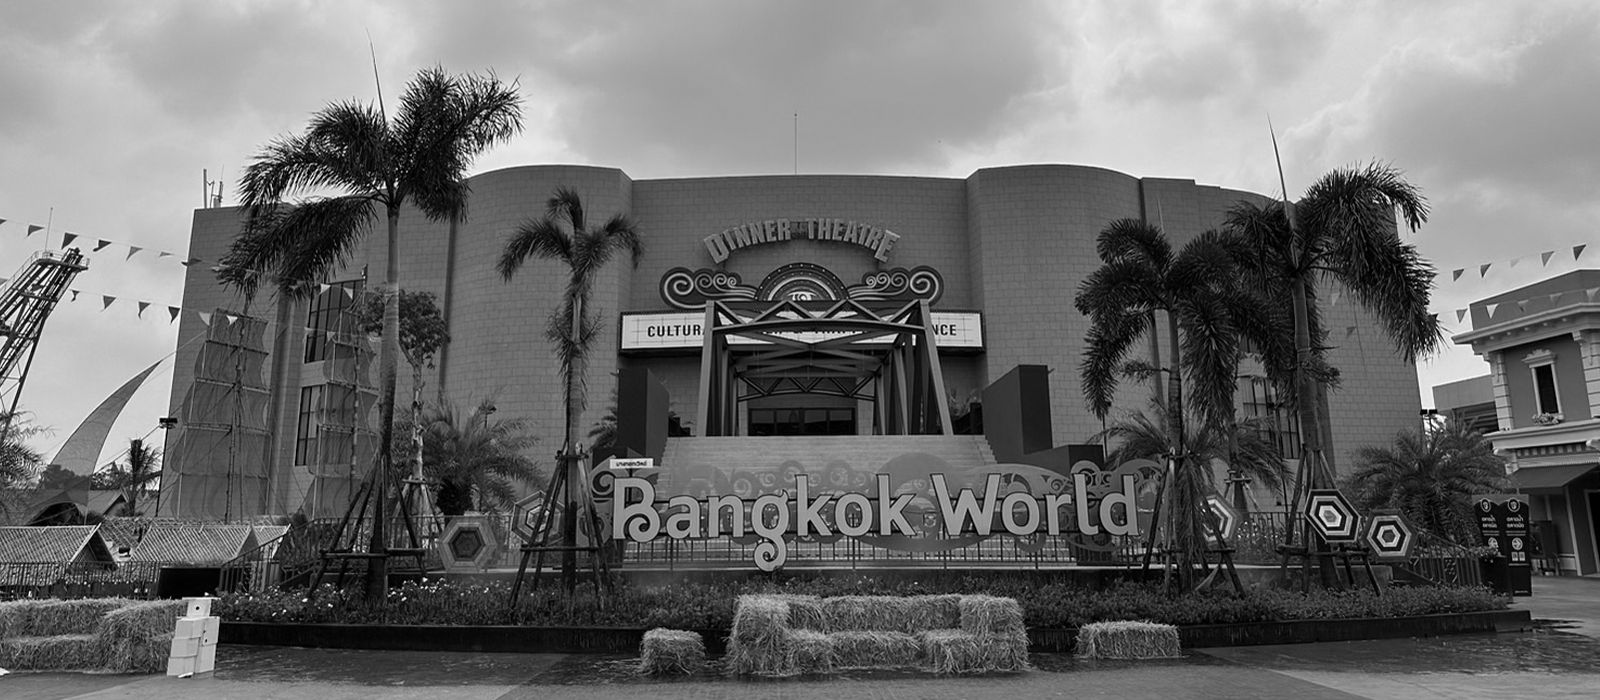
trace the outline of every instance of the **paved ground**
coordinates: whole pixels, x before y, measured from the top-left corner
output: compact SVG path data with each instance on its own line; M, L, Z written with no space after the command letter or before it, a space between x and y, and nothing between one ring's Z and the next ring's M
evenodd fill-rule
M171 679L161 676L114 676L18 673L0 678L0 698L7 700L65 700L69 698L315 700L374 697L509 700L556 698L722 698L756 700L763 698L1075 698L1293 698L1297 700L1332 698L1600 698L1600 579L1537 578L1534 597L1517 602L1542 622L1526 633L1343 643L1220 648L1193 651L1180 660L1141 663L1080 661L1063 655L1034 655L1036 671L1023 675L968 678L937 678L905 673L864 673L831 678L754 681L729 680L714 674L672 681L647 681L632 674L634 660L621 656L384 652L227 646L220 649L217 674L203 679Z

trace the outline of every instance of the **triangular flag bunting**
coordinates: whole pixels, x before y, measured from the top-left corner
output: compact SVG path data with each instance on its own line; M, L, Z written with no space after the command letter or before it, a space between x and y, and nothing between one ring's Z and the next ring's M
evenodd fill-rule
M1541 253L1541 262L1542 266L1547 266L1549 261L1554 254L1555 251L1545 251Z
M1563 296L1564 292L1557 292L1549 295L1549 299L1553 307L1555 305L1561 296Z
M1484 277L1492 265L1492 263L1486 263L1480 265L1480 278Z
M1346 329L1346 337L1348 337L1354 333L1358 328L1355 326L1348 326Z
M1578 260L1581 255L1586 248L1586 244L1582 244L1573 246L1572 251L1574 260Z
M151 302L141 300L137 302L138 310L136 315L140 318L142 318L142 314L151 304Z
M1486 305L1487 315L1492 319L1497 309L1500 305L1500 303L1491 303Z
M1459 279L1465 271L1464 267L1452 270L1451 276L1452 274L1452 282L1459 280Z
M179 315L181 311L180 307L168 306L169 318L169 324L175 321Z
M341 286L341 290L346 298L354 298L354 291L351 287L347 286Z
M144 249L138 246L133 246L129 245L129 251L125 259L125 260L130 259L137 253Z
M1599 294L1600 296L1600 287L1594 287L1586 290L1586 295L1589 301L1594 301Z
M203 324L210 326L212 317L212 313L208 312L197 312Z
M92 252L98 252L111 244L111 241L103 239L97 239L97 245L93 248Z
M1518 300L1516 303L1520 313L1520 311L1525 311L1527 306L1528 300Z
M185 266L189 266L202 261L198 258L190 258L180 263Z
M62 247L65 248L70 245L72 241L76 239L79 235L68 232L64 233Z
M227 323L231 324L237 321L237 317L232 314L226 312L222 314Z
M7 220L2 218L0 218L0 225L3 225Z
M1332 291L1330 298L1330 306L1335 306L1337 305L1341 295L1341 290L1336 289Z
M26 231L25 238L29 237L36 232L43 229L43 227L29 224Z
M1462 322L1464 318L1468 311L1468 309L1456 309L1455 311L1458 323Z
M166 251L159 251L158 258L159 259L161 258L174 256L174 254Z
M108 295L102 295L103 308L102 309L103 311L108 308L116 299L115 297Z
M4 284L7 280L9 278L0 278L0 284Z
M72 296L69 301L75 302L77 298L80 293L80 290L74 289L68 289Z
M1517 265L1523 258L1514 258L1509 261L1508 267L1514 269Z

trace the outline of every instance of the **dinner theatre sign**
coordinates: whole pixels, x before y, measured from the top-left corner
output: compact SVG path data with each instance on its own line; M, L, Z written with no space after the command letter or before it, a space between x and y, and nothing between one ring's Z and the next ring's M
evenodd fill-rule
M1047 538L1066 538L1076 548L1105 550L1117 548L1147 527L1159 465L1148 460L1132 460L1111 471L1081 460L1067 474L1028 465L1004 464L956 470L933 455L914 453L899 456L876 472L866 473L833 464L828 470L808 473L795 463L781 473L728 471L714 468L663 469L659 475L619 474L595 491L612 537L632 542L726 538L753 543L754 564L764 572L784 566L793 541L829 541L850 537L872 546L912 552L934 552L969 547L995 536L1017 537L1019 546L1042 546Z

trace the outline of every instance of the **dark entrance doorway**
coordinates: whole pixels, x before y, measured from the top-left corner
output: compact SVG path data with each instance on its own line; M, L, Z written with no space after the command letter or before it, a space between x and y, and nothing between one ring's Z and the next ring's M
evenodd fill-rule
M855 408L839 407L803 407L799 408L750 408L748 434L752 436L782 436L799 435L816 436L839 435L857 435Z

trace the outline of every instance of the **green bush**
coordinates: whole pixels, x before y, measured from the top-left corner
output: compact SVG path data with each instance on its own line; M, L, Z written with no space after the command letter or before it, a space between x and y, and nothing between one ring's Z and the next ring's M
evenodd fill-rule
M662 627L678 629L729 629L739 594L778 594L822 596L978 593L1015 598L1021 603L1028 627L1078 627L1091 622L1137 619L1180 625L1336 618L1377 618L1504 609L1510 601L1480 588L1392 588L1379 595L1369 590L1300 592L1261 589L1243 594L1217 590L1172 597L1155 585L1125 584L1107 590L1093 591L1058 583L1042 584L1016 576L965 576L919 581L885 581L864 577L689 583L650 587L619 584L602 611L588 588L571 597L551 586L524 593L514 618L508 617L509 584L466 582L430 578L391 589L385 606L373 606L362 600L359 591L326 586L312 595L308 591L225 594L212 609L226 620L264 622L388 624Z

